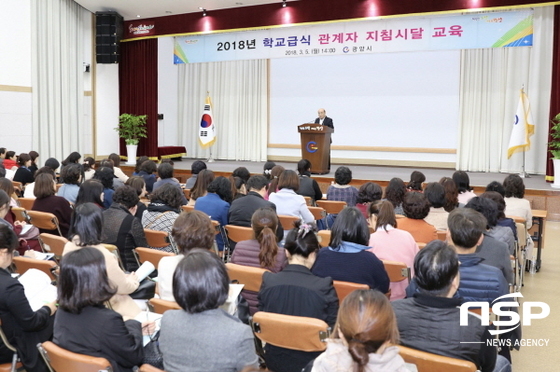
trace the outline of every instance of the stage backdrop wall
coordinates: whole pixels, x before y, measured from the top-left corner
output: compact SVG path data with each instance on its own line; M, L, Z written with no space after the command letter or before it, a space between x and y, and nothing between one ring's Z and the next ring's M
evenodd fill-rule
M271 59L270 64L270 114L269 157L301 157L299 147L300 141L296 125L312 121L317 117L317 108L325 108L328 116L333 118L335 127L332 157L341 159L423 161L448 163L454 167L459 111L460 51L433 51L426 52L388 53L289 59ZM423 148L422 153L408 152L412 148ZM356 145L366 151L357 151Z

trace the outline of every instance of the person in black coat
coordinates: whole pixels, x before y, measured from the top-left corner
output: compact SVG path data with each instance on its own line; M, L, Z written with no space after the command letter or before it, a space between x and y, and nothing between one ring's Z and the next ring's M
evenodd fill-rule
M333 129L334 131L334 126L332 118L327 117L325 109L321 108L318 111L318 115L319 117L315 119L315 124L319 124L327 126Z
M104 303L110 299L116 291L109 283L104 256L99 250L89 247L85 247L69 253L62 258L58 289L59 310L55 318L53 342L60 347L75 353L105 358L110 362L114 372L132 372L133 368L140 365L144 359L142 328L148 333L154 330L155 326L153 322L141 323L135 320L124 321L121 315L105 307Z
M251 227L251 221L253 213L260 208L270 208L276 211L275 203L265 200L263 196L266 194L266 188L268 184L268 180L263 175L257 175L249 178L246 185L247 191L247 195L232 202L228 213L228 223L236 226ZM283 227L279 223L275 234L277 235L278 241L282 240L284 233ZM230 242L230 248L232 245L230 240Z
M49 371L39 355L36 345L50 339L53 331L53 315L56 311L55 302L49 303L36 311L32 310L24 292L23 285L6 270L12 263L13 253L18 244L18 238L7 225L1 224L0 229L0 318L2 322L2 329L10 343L17 348L18 354L27 372L44 372ZM0 363L11 363L13 354L4 344L0 342ZM9 208L9 204L1 207L2 208Z
M13 180L17 182L21 182L24 187L28 183L34 183L34 178L33 174L29 168L31 166L32 162L30 155L26 153L21 153L18 158L18 165L19 167L16 171L14 175Z
M263 311L288 315L318 318L324 321L331 327L335 325L339 304L337 296L331 277L321 278L313 275L310 269L313 265L320 246L312 226L296 222L296 227L289 232L284 246L289 263L280 273L265 272L258 296L258 309ZM268 369L278 372L293 372L300 371L313 359L321 353L315 352L306 352L291 350L267 344L265 348L265 359Z

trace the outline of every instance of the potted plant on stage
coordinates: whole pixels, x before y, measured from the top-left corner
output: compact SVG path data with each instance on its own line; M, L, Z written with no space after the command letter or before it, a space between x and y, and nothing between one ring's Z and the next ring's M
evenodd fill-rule
M549 149L552 155L553 164L554 170L554 182L552 185L553 188L560 188L560 113L554 117L551 121L553 125L551 128L550 133L552 139L549 143Z
M147 115L135 115L124 113L119 116L119 126L114 129L119 133L119 137L125 140L127 151L127 164L135 164L137 151L137 148L140 138L147 138L147 130L146 125Z

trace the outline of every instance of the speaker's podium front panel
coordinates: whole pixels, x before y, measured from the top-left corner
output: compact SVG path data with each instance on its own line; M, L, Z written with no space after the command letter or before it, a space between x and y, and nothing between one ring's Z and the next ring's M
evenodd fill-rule
M311 163L311 173L316 174L325 174L329 172L329 168L330 148L332 128L318 124L303 124L298 126L298 132L300 133L301 141L302 158L309 160Z

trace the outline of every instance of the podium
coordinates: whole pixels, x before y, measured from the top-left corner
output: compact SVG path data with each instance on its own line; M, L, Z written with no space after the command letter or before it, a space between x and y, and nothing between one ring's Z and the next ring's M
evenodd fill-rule
M331 134L335 131L330 127L318 124L303 124L298 126L298 132L300 133L301 141L302 158L311 161L311 174L325 174L329 173Z

